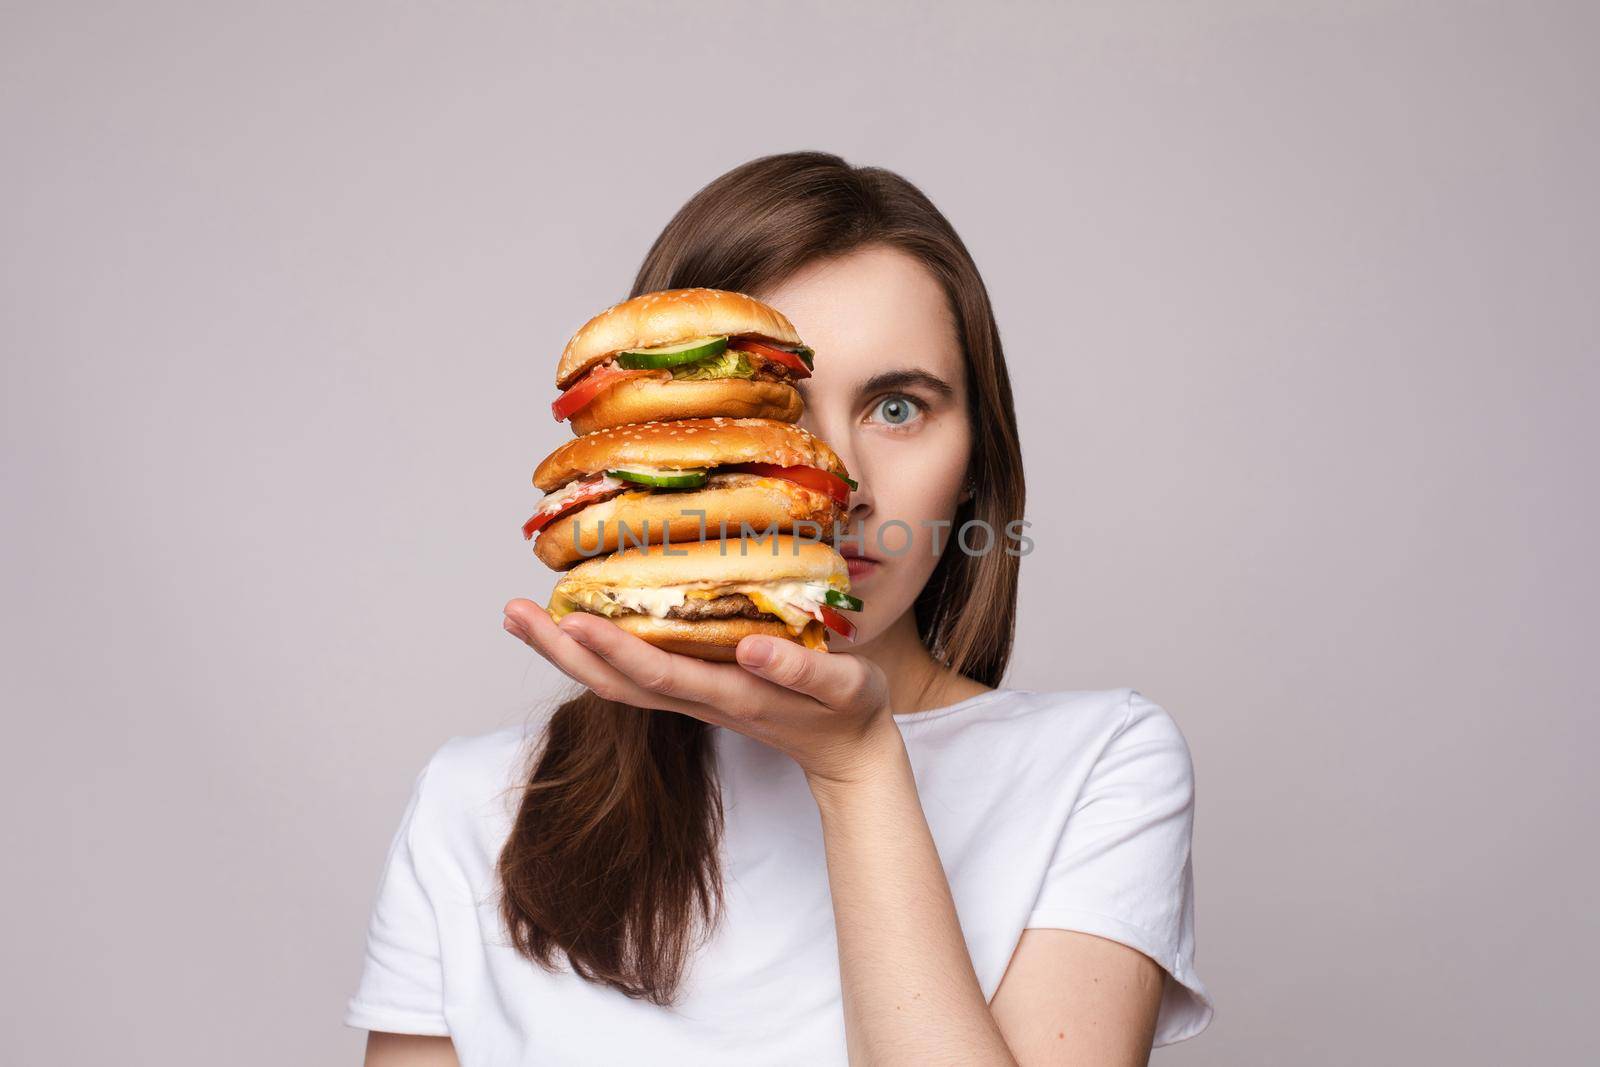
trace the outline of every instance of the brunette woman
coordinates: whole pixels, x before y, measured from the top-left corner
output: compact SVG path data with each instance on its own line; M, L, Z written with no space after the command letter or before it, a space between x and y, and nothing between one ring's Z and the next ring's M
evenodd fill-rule
M507 603L504 627L586 688L530 725L445 743L420 774L382 877L363 974L345 1022L369 1030L368 1065L498 1065L1145 1064L1152 1047L1192 1036L1210 1021L1210 1002L1193 966L1192 767L1184 739L1167 712L1134 689L1045 692L1006 688L1020 567L1027 550L1023 471L1007 370L987 291L964 244L934 205L903 177L817 152L762 157L725 174L697 193L668 224L646 256L631 293L696 286L744 291L784 311L815 352L816 375L802 382L806 426L837 450L858 483L849 512L852 590L865 601L854 641L826 654L767 637L744 637L735 663L708 663L666 653L585 612L554 622L534 601Z

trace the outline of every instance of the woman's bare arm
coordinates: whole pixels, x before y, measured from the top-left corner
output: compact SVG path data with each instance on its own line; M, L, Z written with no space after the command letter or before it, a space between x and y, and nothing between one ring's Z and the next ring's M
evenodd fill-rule
M992 1004L985 1003L962 935L947 880L920 803L900 733L884 734L875 770L849 781L811 781L821 812L838 940L848 1043L851 1064L995 1064L1139 1067L1147 1063L1165 974L1150 958L1121 944L1083 933L1047 929L1025 930Z
M460 1067L451 1039L446 1037L400 1034L377 1031L369 1031L363 1067Z
M990 1007L1020 1065L1087 1067L1142 1067L1148 1062L1166 975L1149 957L1122 944L1085 933L1044 928L1025 929Z
M810 780L821 814L838 945L847 1043L851 1064L908 1064L1012 1065L1017 1062L984 998L963 937L950 889L923 811L901 735L894 723L885 721L875 767L855 780Z

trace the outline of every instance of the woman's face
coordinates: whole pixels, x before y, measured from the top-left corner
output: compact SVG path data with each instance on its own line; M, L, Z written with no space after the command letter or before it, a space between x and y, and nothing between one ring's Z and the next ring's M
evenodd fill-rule
M850 561L850 589L864 601L864 610L851 614L858 646L876 639L909 610L956 533L950 524L961 501L971 446L964 357L943 289L928 270L908 254L882 246L873 246L809 266L772 290L751 294L781 310L815 353L815 375L798 384L806 407L800 423L838 452L859 488L851 493L847 533L860 540L841 539L839 549Z

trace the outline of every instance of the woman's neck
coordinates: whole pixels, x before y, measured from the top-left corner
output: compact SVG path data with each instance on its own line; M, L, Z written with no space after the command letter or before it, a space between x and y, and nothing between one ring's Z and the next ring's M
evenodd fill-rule
M903 714L946 706L989 691L991 687L961 675L935 660L918 635L913 611L907 611L883 633L870 642L859 646L844 645L849 653L871 660L883 670L887 678L892 712Z

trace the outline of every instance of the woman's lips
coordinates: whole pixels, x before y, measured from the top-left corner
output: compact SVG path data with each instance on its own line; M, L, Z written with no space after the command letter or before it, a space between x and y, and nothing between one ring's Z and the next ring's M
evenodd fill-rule
M863 578L873 573L879 564L876 560L863 557L846 556L849 578L853 581Z

